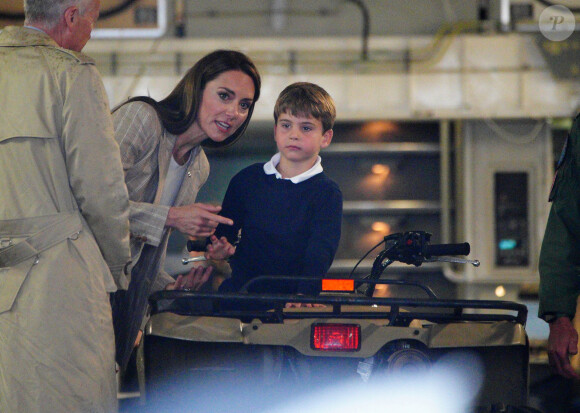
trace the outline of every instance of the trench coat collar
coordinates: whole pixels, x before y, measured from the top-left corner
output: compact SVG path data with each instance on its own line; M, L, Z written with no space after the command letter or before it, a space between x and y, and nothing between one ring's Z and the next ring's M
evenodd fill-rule
M0 36L0 45L5 46L19 47L30 46L49 46L59 48L57 42L44 32L30 28L14 26L7 26L2 32Z
M94 63L94 60L88 56L80 52L73 51L59 46L56 41L47 34L41 31L31 28L16 26L9 26L4 28L0 34L0 47L18 47L41 46L52 47L75 57L80 61Z

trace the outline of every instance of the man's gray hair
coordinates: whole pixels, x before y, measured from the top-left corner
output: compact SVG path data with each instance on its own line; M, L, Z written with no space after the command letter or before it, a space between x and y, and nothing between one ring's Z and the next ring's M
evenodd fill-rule
M64 12L68 7L75 6L79 7L81 15L85 13L87 7L90 4L91 0L24 0L24 7L26 23L41 23L48 28L54 28L59 23L60 19Z

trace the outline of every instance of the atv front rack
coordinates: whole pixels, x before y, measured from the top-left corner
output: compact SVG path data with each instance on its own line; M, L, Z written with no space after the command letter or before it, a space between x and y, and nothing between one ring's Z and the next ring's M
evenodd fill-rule
M420 284L403 281L382 279L378 280L355 279L354 284L392 284L422 288L428 297L424 299L371 297L355 293L323 293L317 296L238 292L198 292L183 290L161 291L154 293L150 298L151 314L170 312L187 316L207 316L244 319L259 319L265 323L280 323L288 319L320 318L367 319L388 319L391 326L407 326L413 320L425 320L435 323L461 322L465 321L484 322L506 321L525 325L527 318L527 307L522 304L506 301L484 300L456 300L440 299L427 287ZM325 307L300 308L289 311L284 308L287 303L321 304ZM308 277L274 277L277 280L300 281L298 280L313 281ZM252 281L272 280L273 277L258 277Z

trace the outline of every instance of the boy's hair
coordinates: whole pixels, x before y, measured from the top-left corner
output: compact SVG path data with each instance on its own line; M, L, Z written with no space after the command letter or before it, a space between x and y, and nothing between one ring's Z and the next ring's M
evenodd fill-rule
M333 128L335 117L336 119L336 110L334 102L331 96L321 87L315 84L307 82L296 82L286 87L279 95L274 108L274 119L276 124L279 116L282 114L288 112L295 116L311 116L321 121L323 128L323 133Z

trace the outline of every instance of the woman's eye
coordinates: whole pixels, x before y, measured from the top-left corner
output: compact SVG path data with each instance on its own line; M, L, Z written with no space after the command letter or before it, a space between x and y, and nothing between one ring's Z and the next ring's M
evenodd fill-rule
M227 100L229 96L227 93L223 92L219 92L218 95L222 100Z
M240 103L241 108L244 110L245 110L249 109L250 105L250 104L246 102L241 102L243 103Z

